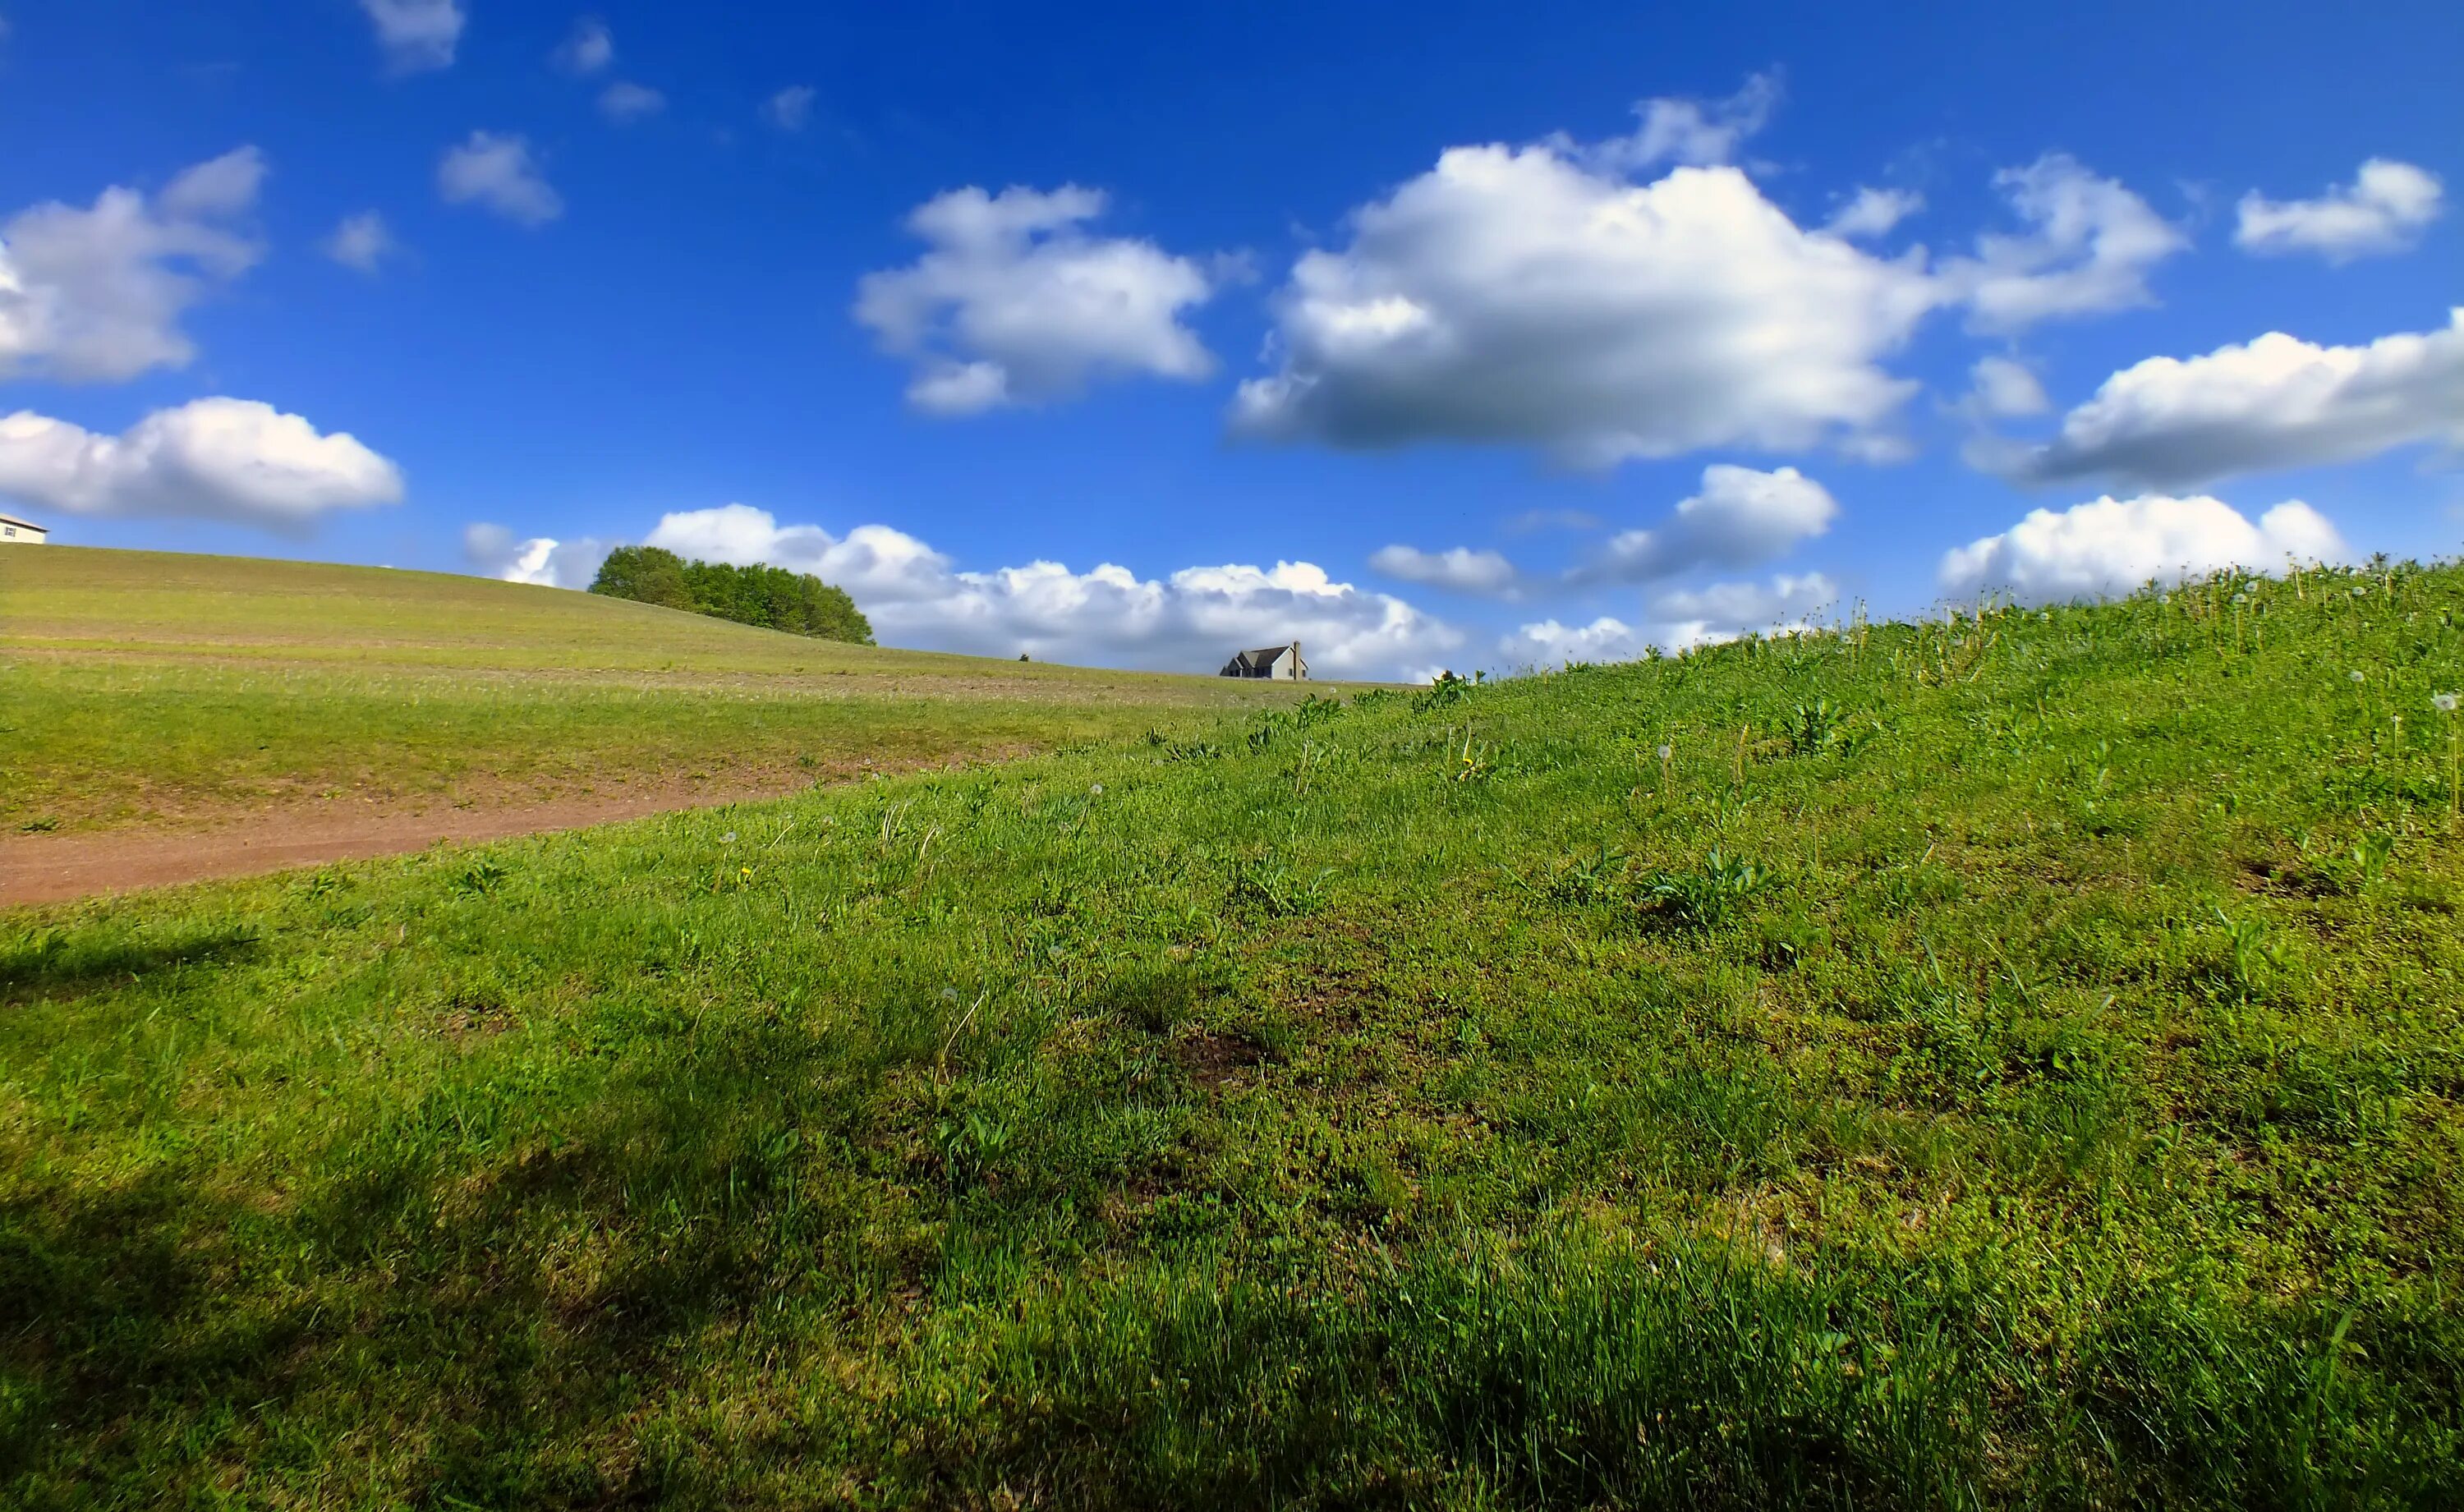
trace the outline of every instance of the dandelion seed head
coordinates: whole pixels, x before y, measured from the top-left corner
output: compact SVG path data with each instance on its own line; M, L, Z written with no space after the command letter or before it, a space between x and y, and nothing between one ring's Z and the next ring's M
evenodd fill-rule
M2236 592L2230 602L2236 606L2245 605L2249 601L2249 596L2247 592Z
M1091 785L1089 790L1090 796L1100 797L1105 791L1104 785L1099 782Z
M2356 684L2360 684L2365 682L2365 673L2358 668L2348 673L2350 681Z
M720 838L721 844L729 844L735 843L737 838L737 833L732 830L723 834Z
M2351 597L2358 599L2365 597L2366 589L2365 585L2356 584L2351 587L2350 592Z
M1673 754L1673 746L1664 743L1658 746L1657 751L1658 758L1663 761L1670 759Z
M954 987L945 987L940 994L942 1000L950 1002L957 1002L960 996L957 990Z
M2434 709L2441 713L2453 713L2457 712L2459 707L2459 694L2454 692L2441 692L2432 695L2431 702Z

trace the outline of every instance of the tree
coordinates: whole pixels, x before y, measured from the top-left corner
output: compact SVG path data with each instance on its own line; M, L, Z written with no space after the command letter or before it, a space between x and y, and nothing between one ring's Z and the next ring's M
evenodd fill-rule
M624 547L610 553L589 591L685 610L756 626L867 646L873 644L869 623L846 592L813 576L765 564L744 566L687 559L656 547Z
M682 610L696 607L687 584L686 563L674 554L657 547L629 546L617 548L604 561L588 591Z

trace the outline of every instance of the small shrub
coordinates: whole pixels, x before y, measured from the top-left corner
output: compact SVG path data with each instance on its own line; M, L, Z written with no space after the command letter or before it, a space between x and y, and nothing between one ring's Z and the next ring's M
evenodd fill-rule
M1243 860L1236 863L1230 891L1231 905L1270 917L1303 916L1316 911L1324 904L1327 880L1333 874L1331 868L1305 875L1278 860Z
M2265 921L2254 914L2235 917L2219 909L2213 910L2226 934L2226 952L2220 964L2223 979L2245 997L2262 997L2277 972L2284 966L2284 948L2272 938Z
M1842 711L1826 698L1818 698L1812 704L1798 704L1787 733L1789 744L1795 755L1816 755L1844 744L1845 734Z
M1660 871L1645 884L1644 896L1650 909L1681 927L1709 931L1727 924L1740 905L1767 887L1770 875L1752 863L1727 855L1716 847L1709 851L1701 866L1691 871Z
M477 896L492 893L510 876L505 868L492 862L481 861L466 868L453 880L452 886L455 892L468 896Z
M1461 703L1476 685L1478 674L1472 679L1465 679L1448 670L1441 672L1428 689L1416 694L1413 706L1416 712L1425 712Z

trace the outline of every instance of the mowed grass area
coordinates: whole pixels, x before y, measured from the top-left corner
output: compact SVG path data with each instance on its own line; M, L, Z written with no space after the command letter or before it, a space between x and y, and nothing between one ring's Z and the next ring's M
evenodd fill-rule
M424 572L50 546L0 554L0 723L10 780L0 786L0 829L84 829L240 817L270 806L437 799L499 805L649 784L715 790L1020 752L1164 727L1209 711L1291 701L1298 693L1223 679L1128 673L844 646L571 592Z
M1222 717L1213 729L588 831L0 918L0 1501L32 1508L120 1504L605 1506L2452 1505L2464 1437L2464 877L2453 811L2464 571L2407 568L1727 646L1675 660Z

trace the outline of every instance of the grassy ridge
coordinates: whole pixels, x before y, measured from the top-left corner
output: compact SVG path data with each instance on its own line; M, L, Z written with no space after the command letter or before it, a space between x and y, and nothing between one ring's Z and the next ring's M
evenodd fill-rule
M0 1499L34 1507L157 1501L702 1505L2436 1504L2464 1448L2464 992L2451 742L2464 573L2445 569L2190 589L2122 604L1737 646L1666 662L1247 715L1210 731L492 847L9 917L0 935Z
M0 722L11 780L0 788L0 827L84 828L218 818L306 802L441 799L508 804L638 782L787 783L798 777L1010 753L1135 732L1223 707L1252 707L1292 695L1215 678L1155 676L844 646L622 601L447 575L167 554L49 547L0 554Z

